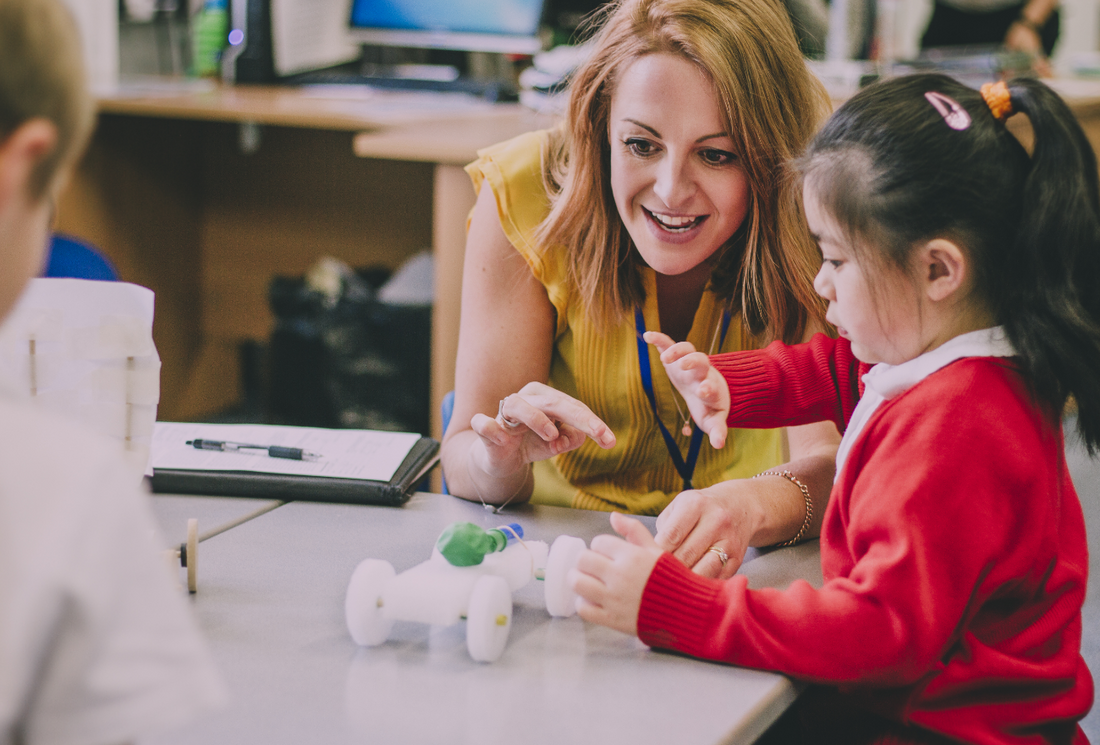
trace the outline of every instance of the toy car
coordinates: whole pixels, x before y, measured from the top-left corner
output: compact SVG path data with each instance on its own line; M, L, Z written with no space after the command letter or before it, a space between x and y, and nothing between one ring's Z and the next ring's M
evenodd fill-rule
M560 535L549 548L543 541L523 541L523 529L516 523L487 531L471 523L455 523L443 531L428 560L398 575L388 561L367 558L358 565L349 582L345 603L346 624L355 642L368 647L382 644L388 637L394 621L401 620L448 626L465 619L467 646L470 656L478 662L495 662L503 652L511 628L512 594L533 579L544 581L546 609L555 618L574 615L576 597L565 579L586 546L582 538Z

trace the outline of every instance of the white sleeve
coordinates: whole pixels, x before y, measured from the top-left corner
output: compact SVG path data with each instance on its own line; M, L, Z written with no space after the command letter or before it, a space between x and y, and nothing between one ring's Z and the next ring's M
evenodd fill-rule
M67 566L47 655L22 723L25 745L93 745L131 741L183 723L197 714L225 703L225 687L216 671L181 590L174 588L147 497L125 470L100 466L88 474L85 498L76 509L81 518L65 549Z

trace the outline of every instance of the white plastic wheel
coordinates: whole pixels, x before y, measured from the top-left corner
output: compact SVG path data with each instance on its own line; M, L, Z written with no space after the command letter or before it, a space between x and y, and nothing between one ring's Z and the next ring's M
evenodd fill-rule
M467 613L467 646L471 658L479 662L494 662L501 656L509 636L512 613L512 599L507 583L502 577L487 575L480 578L475 585L469 601Z
M555 540L550 549L545 572L544 581L545 604L548 612L555 617L570 617L576 613L576 594L569 585L567 579L568 572L575 567L580 555L587 548L584 540L573 536L561 535Z
M374 646L382 643L387 639L393 624L392 620L385 617L382 606L382 595L387 585L395 576L395 570L389 562L381 560L366 559L358 565L349 583L345 603L345 613L348 630L357 644L365 646Z
M186 567L188 592L193 594L197 592L197 562L198 530L196 518L190 518L187 522L186 555L187 559Z

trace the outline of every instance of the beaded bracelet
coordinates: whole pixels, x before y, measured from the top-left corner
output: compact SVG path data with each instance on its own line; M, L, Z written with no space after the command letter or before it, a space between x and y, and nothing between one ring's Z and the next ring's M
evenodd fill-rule
M813 505L808 487L804 484L792 473L788 470L777 471L769 470L752 477L757 478L764 476L777 476L787 479L797 486L803 495L805 507L805 515L801 527L792 539L775 545L779 547L791 546L801 541L811 525L813 516Z

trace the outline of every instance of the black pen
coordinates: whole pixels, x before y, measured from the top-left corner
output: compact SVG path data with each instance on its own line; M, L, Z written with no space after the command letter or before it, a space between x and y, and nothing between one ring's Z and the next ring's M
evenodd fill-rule
M297 460L316 460L322 457L320 454L314 453L298 448L278 446L273 445L269 446L203 439L186 440L186 444L192 446L197 449L230 452L238 452L244 450L264 450L269 457Z

